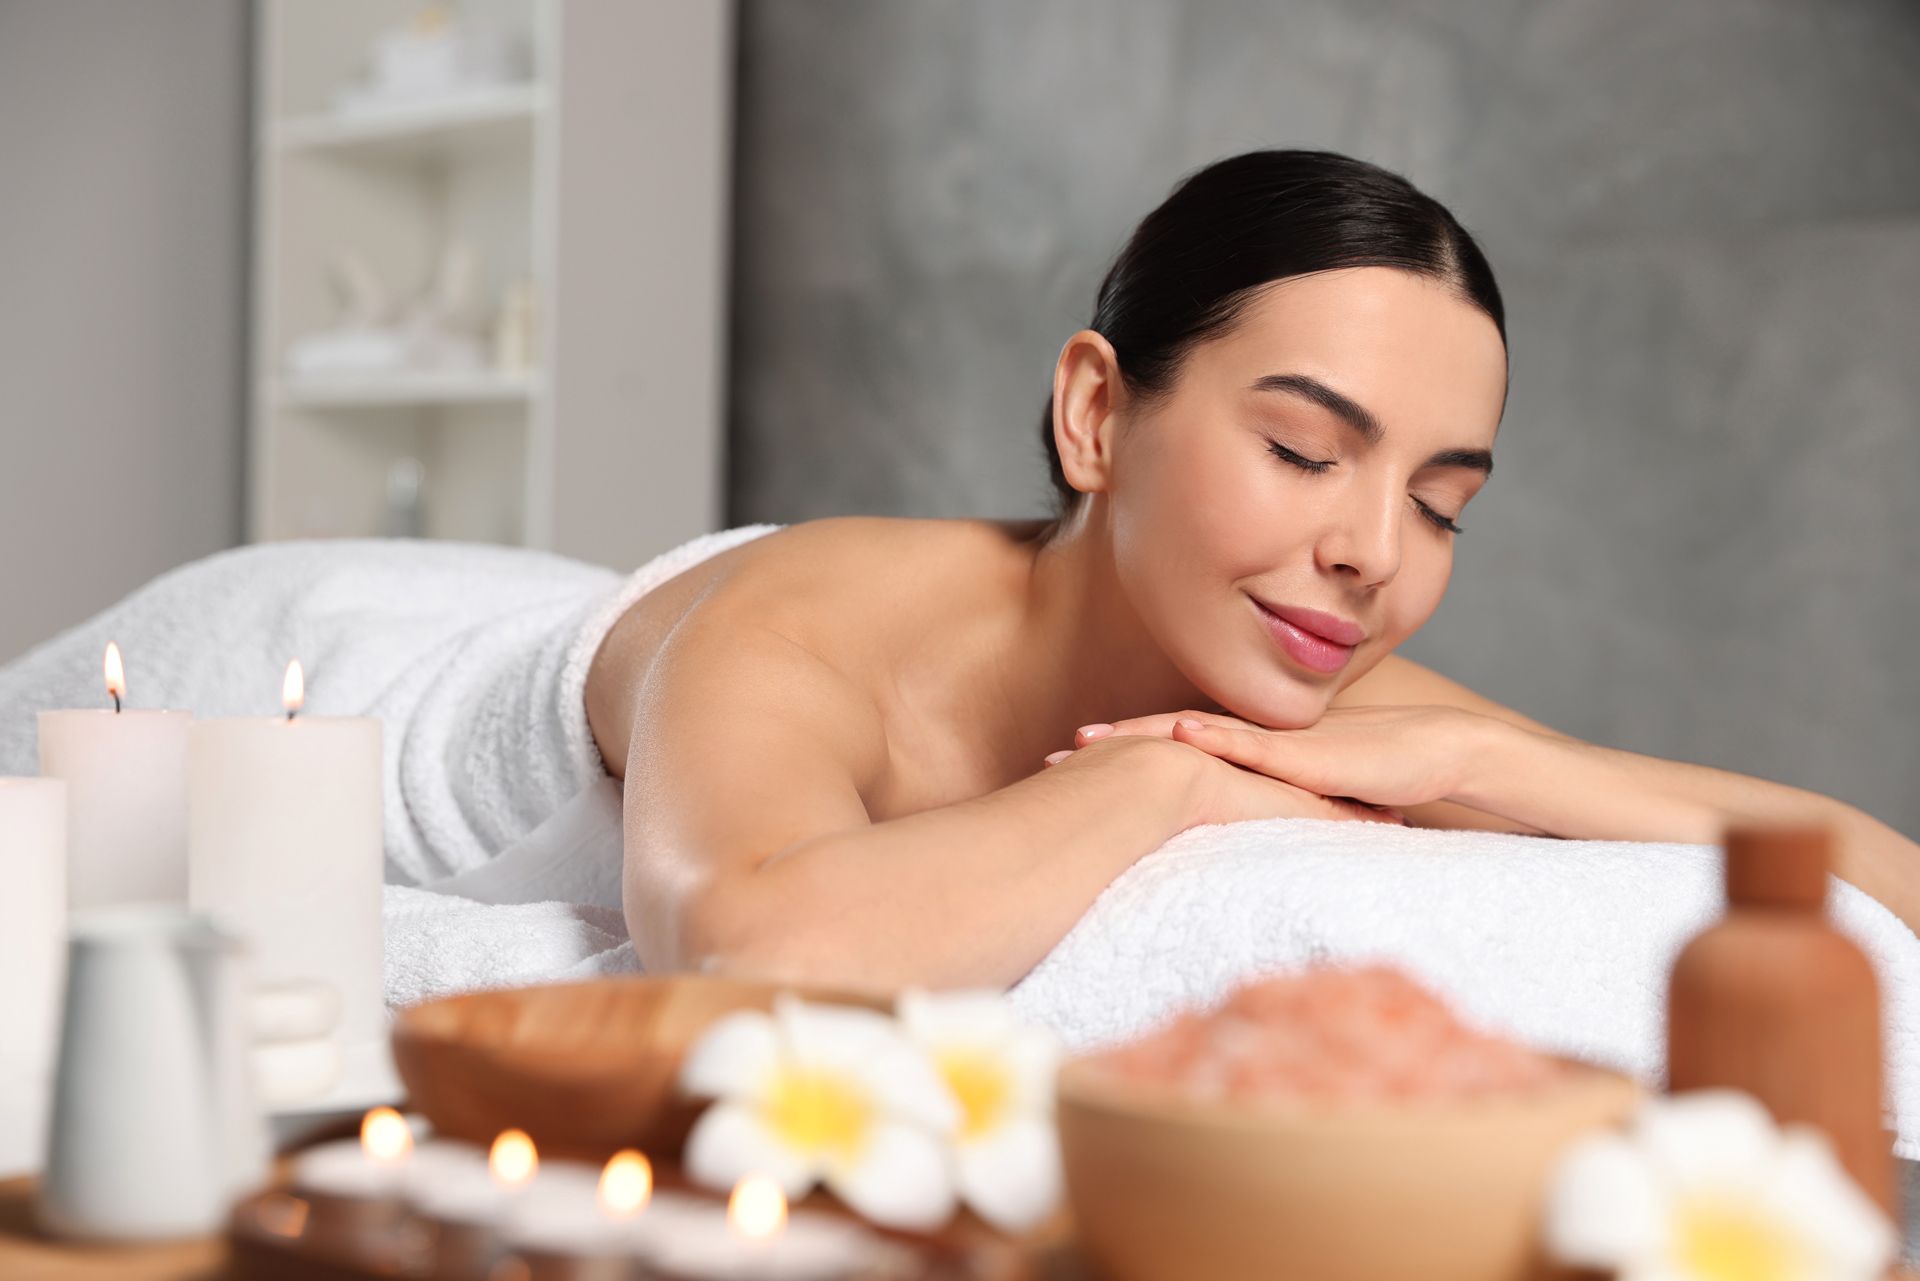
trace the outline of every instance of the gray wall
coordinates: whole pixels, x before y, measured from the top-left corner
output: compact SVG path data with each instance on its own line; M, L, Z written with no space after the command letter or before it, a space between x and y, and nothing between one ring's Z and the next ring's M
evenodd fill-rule
M1450 597L1407 654L1562 729L1593 740L1793 782L1839 796L1920 837L1920 531L1920 145L1920 8L1905 0L1533 0L1209 1L750 0L743 9L732 487L735 520L792 520L850 511L934 515L1036 513L1046 497L1034 427L1060 343L1087 319L1100 273L1133 224L1186 170L1255 145L1328 146L1398 169L1452 207L1489 250L1509 300L1514 376L1495 480L1474 506Z
M237 542L240 536L247 33L245 0L172 0L156 5L110 0L0 0L0 663L98 610L161 571ZM130 679L138 685L138 655L129 655Z

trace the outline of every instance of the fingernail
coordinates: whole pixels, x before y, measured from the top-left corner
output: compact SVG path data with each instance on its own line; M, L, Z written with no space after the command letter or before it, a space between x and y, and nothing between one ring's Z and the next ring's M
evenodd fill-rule
M1065 750L1057 751L1048 755L1044 758L1045 764L1049 766L1057 764L1072 754L1072 750Z
M1191 731L1205 728L1202 722L1191 718L1180 718L1175 723L1180 727Z
M1096 723L1080 727L1076 732L1077 737L1084 741L1090 741L1098 739L1112 733L1114 727L1107 723Z

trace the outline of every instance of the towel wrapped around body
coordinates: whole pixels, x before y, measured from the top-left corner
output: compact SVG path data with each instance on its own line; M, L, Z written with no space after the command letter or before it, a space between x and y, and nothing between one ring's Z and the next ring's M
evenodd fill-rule
M583 698L588 665L607 630L639 596L699 561L778 527L762 524L706 535L663 554L629 575L547 553L488 545L404 540L308 540L255 545L217 554L173 570L0 669L0 776L37 773L35 711L104 705L100 658L109 639L120 643L128 670L128 707L178 707L202 716L273 714L278 708L284 666L297 657L305 669L309 715L375 715L385 727L385 846L389 881L419 884L478 866L538 826L605 772L586 721Z
M304 659L314 713L379 715L386 728L387 998L393 1005L468 988L627 972L637 969L620 910L620 787L603 769L581 706L587 667L609 625L640 594L702 559L775 528L761 525L709 535L663 555L629 576L540 553L469 545L377 541L275 544L222 554L170 573L0 671L0 774L35 773L33 710L100 703L99 655L110 637L126 649L132 706L181 706L204 716L272 711L287 657ZM1482 1025L1540 1046L1623 1066L1653 1084L1661 1077L1665 975L1675 951L1720 910L1717 851L1705 846L1551 839L1297 819L1193 828L1147 856L1115 881L1060 944L1011 993L1016 1004L1081 1048L1134 1036L1180 1009L1213 1002L1244 978L1324 961L1388 959L1415 971ZM1833 916L1872 956L1884 985L1891 1113L1901 1155L1920 1159L1920 940L1887 909L1849 885L1834 883Z

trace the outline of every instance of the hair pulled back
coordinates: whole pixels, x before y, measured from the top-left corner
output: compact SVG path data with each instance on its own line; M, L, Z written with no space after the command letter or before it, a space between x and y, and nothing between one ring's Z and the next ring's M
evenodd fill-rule
M1202 341L1225 335L1261 286L1285 279L1340 268L1379 266L1396 267L1446 283L1492 319L1505 342L1504 305L1490 266L1475 240L1445 207L1394 172L1338 153L1292 149L1253 151L1216 162L1189 176L1141 222L1108 271L1099 289L1091 328L1113 345L1127 390L1148 402L1169 390L1187 353ZM1058 502L1065 509L1079 497L1064 475L1054 433L1051 393L1039 425Z

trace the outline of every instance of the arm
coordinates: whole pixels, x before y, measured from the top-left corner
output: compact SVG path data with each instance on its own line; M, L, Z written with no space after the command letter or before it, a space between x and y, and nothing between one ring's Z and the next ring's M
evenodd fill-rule
M684 626L663 648L638 693L626 775L625 912L645 967L727 970L842 987L1014 983L1060 939L1115 875L1191 821L1204 756L1171 742L1118 744L1064 768L1046 770L981 798L873 824L863 799L884 778L887 746L872 702L833 669L785 638L737 621Z
M1718 843L1729 823L1810 824L1832 827L1836 836L1836 873L1886 905L1911 927L1920 930L1920 846L1862 811L1822 794L1723 770L1602 747L1552 733L1544 734L1492 717L1477 717L1468 735L1472 741L1452 800L1569 838Z
M1341 708L1402 705L1433 705L1459 708L1549 737L1566 737L1552 729L1398 654L1390 654L1368 672L1338 693L1329 706ZM1512 816L1490 813L1453 798L1400 807L1412 827L1501 831L1549 837L1550 832Z
M1335 705L1425 704L1452 707L1475 714L1466 722L1462 787L1446 800L1402 808L1414 825L1483 827L1573 838L1719 843L1730 823L1817 824L1832 827L1836 836L1836 873L1887 905L1910 926L1920 931L1920 845L1861 811L1822 794L1714 768L1597 746L1554 730L1410 660L1392 654L1336 698Z

